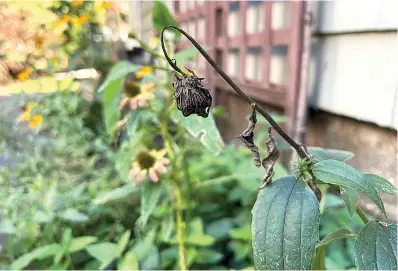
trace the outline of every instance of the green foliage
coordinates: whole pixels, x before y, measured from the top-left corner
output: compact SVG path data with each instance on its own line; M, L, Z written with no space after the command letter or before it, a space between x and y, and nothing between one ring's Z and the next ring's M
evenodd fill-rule
M316 178L325 183L340 185L349 187L355 189L357 189L365 195L374 202L385 215L384 205L374 185L361 173L352 167L342 162L335 160L324 160L315 164L313 172Z
M286 269L290 270L295 269L310 269L316 242L318 241L319 235L319 220L320 218L318 202L315 195L306 184L302 181L290 176L275 181L268 187L260 191L256 203L253 208L253 216L252 225L253 239L254 261L257 269L267 269L277 270Z
M355 243L355 260L357 268L361 270L397 270L397 225L378 221L372 220L362 228Z
M172 25L177 26L177 22L171 14L166 5L161 1L154 1L154 3L152 13L152 22L155 29L160 33L165 26ZM175 32L178 38L182 35L181 34L177 32Z

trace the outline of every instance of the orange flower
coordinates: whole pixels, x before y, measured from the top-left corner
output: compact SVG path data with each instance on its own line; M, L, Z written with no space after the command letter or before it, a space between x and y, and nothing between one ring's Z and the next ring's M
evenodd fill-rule
M142 67L136 74L136 78L139 79L140 79L146 75L150 74L151 72L152 74L153 69L151 67L145 66L146 67Z
M68 23L70 21L71 17L68 15L64 15L59 21L62 23Z
M33 116L32 120L29 122L28 126L30 129L34 129L35 128L42 122L43 116L40 114Z
M84 1L80 0L74 0L71 2L71 6L74 8L77 8L83 5L84 3Z
M78 24L82 25L85 24L88 20L88 16L86 15L82 15L78 17L73 21L77 24Z
M29 77L32 71L32 67L29 66L27 67L20 72L17 76L18 80L23 81L27 80Z
M139 152L136 156L129 174L130 177L134 177L134 185L135 185L144 179L148 175L151 181L155 182L159 181L158 173L163 173L167 172L166 165L171 161L163 156L167 155L165 149L159 151L155 150Z

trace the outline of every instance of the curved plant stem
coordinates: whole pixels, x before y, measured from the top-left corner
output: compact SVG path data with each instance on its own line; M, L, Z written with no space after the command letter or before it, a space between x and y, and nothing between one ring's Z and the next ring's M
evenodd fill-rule
M175 195L174 199L175 201L175 210L177 230L177 239L179 251L179 258L180 270L187 270L185 254L184 234L185 228L183 221L181 210L182 208L182 199L180 187L178 174L179 170L177 167L177 159L176 155L172 146L172 140L170 134L168 130L168 113L166 117L162 123L161 127L165 141L165 147L170 158L172 166L172 171L171 173Z
M164 32L167 28L172 28L178 31L191 41L191 42L209 63L232 88L235 92L250 104L255 104L255 108L270 124L275 130L289 145L293 147L300 157L305 158L309 158L308 154L304 151L298 143L297 143L289 136L284 131L267 112L252 99L241 90L233 81L215 62L195 40L187 33L183 30L173 25L169 25L162 30L161 35L161 45L165 56L170 65L179 73L183 74L180 68L176 65L175 60L170 59L166 51L164 44L164 40L163 36Z

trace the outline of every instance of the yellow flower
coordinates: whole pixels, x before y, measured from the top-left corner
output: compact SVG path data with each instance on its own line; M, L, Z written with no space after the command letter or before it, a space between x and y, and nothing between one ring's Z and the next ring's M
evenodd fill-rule
M100 6L103 8L107 9L113 7L113 3L110 1L103 1Z
M28 67L30 66L27 67L20 72L17 76L18 80L23 81L27 80L29 77L32 71L32 67Z
M84 1L80 0L74 0L71 2L71 6L74 8L77 8L83 5L84 3Z
M44 41L44 37L43 36L39 36L39 35L34 38L35 46L36 49L40 49L42 46Z
M82 15L78 17L73 21L77 24L78 24L82 25L85 24L88 20L88 16L86 15Z
M152 73L153 69L150 67L146 66L142 68L136 73L136 78L139 79L140 79L144 76L149 74Z
M42 122L43 116L40 114L33 116L32 120L29 122L28 126L30 129L34 129L35 128Z
M134 178L134 183L135 185L144 179L148 175L151 181L155 182L159 181L158 173L163 173L167 172L166 165L171 161L163 156L167 155L166 154L166 150L162 149L157 151L158 150L145 151L139 152L136 156L129 174L129 176Z
M139 82L127 81L125 84L124 92L122 98L120 102L119 107L121 109L127 104L125 103L129 103L130 110L131 109L135 109L140 106L144 106L148 103L147 102L155 98L155 94L153 93L154 89L154 84L150 82L142 84L137 83Z
M30 120L31 119L31 115L30 112L23 112L19 117L19 122L25 122Z

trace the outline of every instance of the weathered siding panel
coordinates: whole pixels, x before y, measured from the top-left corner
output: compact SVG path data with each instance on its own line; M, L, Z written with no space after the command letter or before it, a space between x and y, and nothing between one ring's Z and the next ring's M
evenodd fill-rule
M398 128L397 121L395 115L397 104L396 92L398 63L397 58L397 38L395 33L370 33L366 34L333 35L324 36L313 44L313 50L310 95L310 105L337 114L371 122L383 126Z

